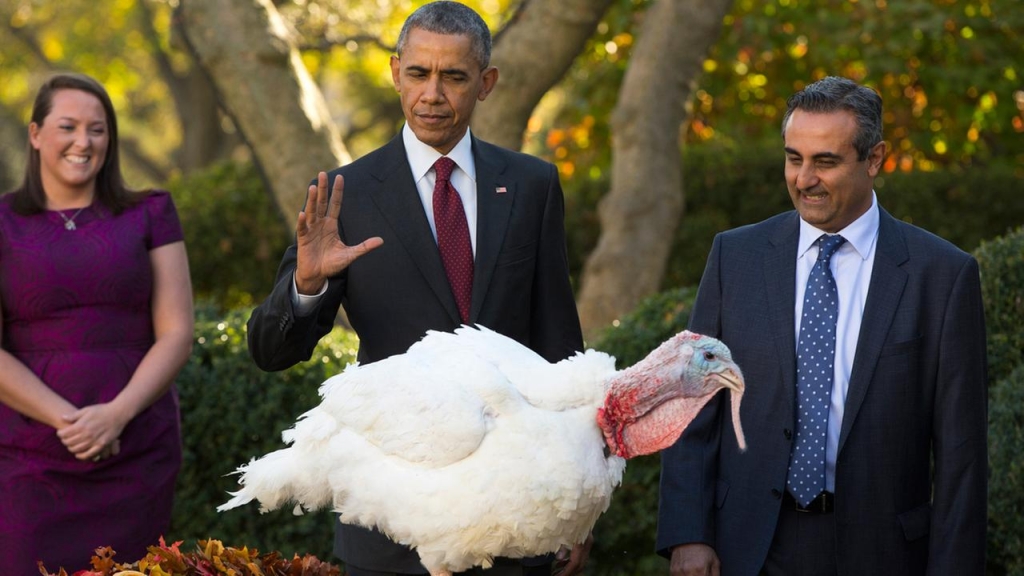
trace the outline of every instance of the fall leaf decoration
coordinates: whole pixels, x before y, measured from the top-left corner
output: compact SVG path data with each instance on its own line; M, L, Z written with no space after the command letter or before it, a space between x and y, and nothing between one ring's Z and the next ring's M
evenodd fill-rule
M110 547L97 548L91 560L92 569L74 572L70 576L341 576L340 569L311 555L300 557L296 554L291 560L284 559L277 551L260 555L257 549L225 547L221 541L213 539L199 540L195 552L184 552L180 550L181 540L168 546L162 536L158 546L149 546L147 555L136 562L123 564L117 563L114 559L116 552ZM40 561L39 569L42 576L69 576L64 568L55 573L50 573Z

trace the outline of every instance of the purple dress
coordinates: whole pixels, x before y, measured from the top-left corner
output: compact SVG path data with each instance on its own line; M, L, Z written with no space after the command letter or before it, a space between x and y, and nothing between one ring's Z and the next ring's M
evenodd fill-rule
M52 211L25 217L12 212L10 195L0 196L0 295L3 317L2 346L67 400L78 407L110 401L122 390L154 341L150 304L153 282L149 250L183 239L180 223L169 193L157 191L116 217L97 205L82 211L74 220L77 230L67 230L59 213ZM113 546L119 563L140 560L169 526L175 479L182 459L177 394L173 388L129 423L122 432L120 454L97 462L77 460L62 444L53 428L28 418L0 403L0 574L39 574L36 561L41 559L52 573L63 567L70 573L87 567L95 548ZM69 218L74 211L62 211Z

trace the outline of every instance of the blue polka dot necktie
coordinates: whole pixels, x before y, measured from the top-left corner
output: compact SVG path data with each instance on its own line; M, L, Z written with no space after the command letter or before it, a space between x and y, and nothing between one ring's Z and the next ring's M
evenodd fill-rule
M460 316L462 323L468 323L469 319L474 267L472 250L468 225L464 207L460 197L450 180L456 162L447 157L441 157L434 164L436 178L432 203L439 250L448 280L459 309Z
M827 429L834 368L838 298L836 284L830 269L830 259L846 239L838 235L823 235L818 239L819 253L807 282L800 326L799 346L797 356L797 431L788 473L787 486L790 493L799 504L805 507L825 489L825 464Z

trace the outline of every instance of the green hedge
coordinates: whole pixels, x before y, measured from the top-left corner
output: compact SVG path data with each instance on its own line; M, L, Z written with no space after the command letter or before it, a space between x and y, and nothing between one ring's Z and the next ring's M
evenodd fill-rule
M200 172L171 180L167 186L173 197L183 225L194 292L197 297L214 301L223 309L250 307L262 300L272 287L281 256L291 241L294 234L275 207L256 170L251 164L227 162L214 165Z
M981 245L975 252L981 268L982 284L982 294L985 305L988 340L989 368L990 382L995 382L1004 378L1024 361L1024 226L1011 233Z
M1024 363L990 389L989 415L990 423L989 436L990 474L989 501L989 575L1024 575L1024 457Z
M877 178L875 183L880 204L894 216L928 230L950 241L966 251L974 252L984 240L1003 235L1024 224L1024 195L1021 190L1024 179L1024 166L995 165L962 171L919 172L907 173L898 172Z
M989 498L989 575L1024 575L1024 461L1021 456L1024 452L1024 227L1014 232L981 245L975 252L981 266L982 290L986 313L990 381L989 418L990 491Z
M234 546L246 545L267 552L276 550L286 555L310 553L325 561L332 559L333 518L328 511L296 517L287 509L260 515L256 503L221 513L214 508L229 498L228 491L237 489L237 477L231 473L239 466L254 458L285 446L280 433L293 425L299 415L319 404L318 387L326 378L339 372L356 357L357 340L353 334L339 328L321 340L312 360L278 373L263 372L254 365L248 354L245 340L248 311L235 311L222 318L216 317L210 307L203 307L197 314L195 347L192 356L177 380L181 403L184 452L184 463L179 476L169 540L186 540L189 549L195 540L212 537Z

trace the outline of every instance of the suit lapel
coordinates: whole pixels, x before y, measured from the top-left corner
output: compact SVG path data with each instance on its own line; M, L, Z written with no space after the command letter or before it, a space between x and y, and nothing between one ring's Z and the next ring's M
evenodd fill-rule
M879 208L879 234L874 263L849 384L837 452L841 452L865 397L876 367L878 359L907 282L907 274L901 267L909 258L907 247L896 222L887 212Z
M771 324L775 329L771 335L776 345L778 357L785 360L781 363L783 388L787 397L787 405L795 405L796 359L794 306L795 296L796 254L799 236L799 218L797 212L792 212L790 217L782 220L769 237L769 243L764 262L764 271Z
M414 181L400 134L387 144L375 165L371 169L371 175L380 182L380 188L370 195L378 209L387 221L401 244L417 267L441 304L456 323L460 322L458 308L449 284Z
M506 161L495 147L477 140L474 136L472 143L477 179L477 244L476 249L470 319L475 322L486 296L509 221L511 210L516 194L517 182L504 175Z

